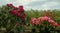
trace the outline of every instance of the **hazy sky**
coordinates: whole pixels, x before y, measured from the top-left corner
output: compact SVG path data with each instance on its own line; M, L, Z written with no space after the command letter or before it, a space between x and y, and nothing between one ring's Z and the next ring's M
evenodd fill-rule
M0 0L0 6L4 5L8 3L11 3L16 6L23 5L25 9L60 9L60 0Z

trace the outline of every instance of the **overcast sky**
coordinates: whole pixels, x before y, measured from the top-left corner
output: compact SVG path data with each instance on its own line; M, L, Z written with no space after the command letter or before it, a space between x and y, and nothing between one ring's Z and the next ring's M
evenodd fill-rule
M16 6L23 5L25 9L60 9L60 0L0 0L0 6L4 5L8 3L11 3Z

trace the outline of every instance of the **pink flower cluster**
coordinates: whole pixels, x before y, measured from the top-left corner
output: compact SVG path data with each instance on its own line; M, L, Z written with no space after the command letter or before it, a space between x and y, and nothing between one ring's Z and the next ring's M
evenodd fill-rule
M58 26L58 23L51 19L47 20L54 26Z
M42 17L37 18L41 21L47 20L51 19L46 16Z
M32 17L31 22L35 24L39 24L39 20L37 18L33 18Z
M37 19L38 18L33 18L31 19L32 23L37 24L39 24L41 20L42 21L46 20L54 26L58 26L58 23L46 16L42 16L44 17L40 17Z

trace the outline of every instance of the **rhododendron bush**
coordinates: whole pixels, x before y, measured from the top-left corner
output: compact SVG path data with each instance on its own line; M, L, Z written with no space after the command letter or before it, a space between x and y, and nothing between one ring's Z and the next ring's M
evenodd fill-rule
M6 28L7 31L11 31L10 30L15 28L16 30L16 26L19 26L17 25L21 26L25 24L25 22L26 16L25 11L22 5L18 7L16 7L11 4L7 4L1 8L0 13L0 27ZM18 27L19 29L20 31L20 27ZM21 29L22 29L22 28L21 27Z
M37 28L41 29L40 30L40 31L44 31L45 30L49 31L53 30L59 26L59 24L50 18L45 14L45 16L37 18L31 18L31 22L33 25L33 26L37 27L35 26L39 26ZM49 33L49 32L48 31L48 33Z

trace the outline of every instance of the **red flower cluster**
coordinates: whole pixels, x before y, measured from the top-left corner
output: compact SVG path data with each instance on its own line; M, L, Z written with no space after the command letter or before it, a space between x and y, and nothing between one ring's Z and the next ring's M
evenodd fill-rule
M23 19L25 19L26 15L24 9L22 5L18 7L16 7L11 4L8 4L5 6L12 7L12 10L10 10L11 13L20 17Z
M18 10L10 10L11 13L15 15L20 16L20 12L19 14Z
M6 4L6 6L10 6L9 7L14 5L10 4Z
M6 4L6 6L11 7L13 9L17 9L19 8L12 5L14 4Z

